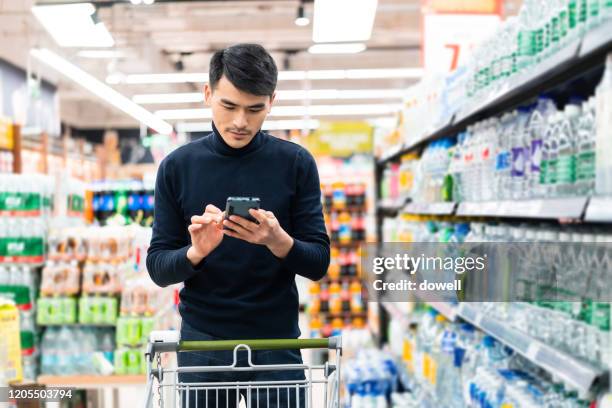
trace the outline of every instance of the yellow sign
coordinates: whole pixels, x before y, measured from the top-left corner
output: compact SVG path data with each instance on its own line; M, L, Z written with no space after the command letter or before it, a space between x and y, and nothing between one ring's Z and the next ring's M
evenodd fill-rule
M4 303L0 298L0 333L3 333L0 337L0 370L4 372L4 380L8 383L22 380L21 349L19 325L19 316L17 308L12 303Z
M304 146L315 156L349 157L354 154L373 154L373 130L372 126L364 122L331 122L327 123L323 122L317 130L306 137L303 141Z
M13 127L12 122L4 118L0 117L0 148L8 150L12 150L14 141L13 134Z
M501 0L425 0L425 4L427 12L441 13L474 14L501 14Z

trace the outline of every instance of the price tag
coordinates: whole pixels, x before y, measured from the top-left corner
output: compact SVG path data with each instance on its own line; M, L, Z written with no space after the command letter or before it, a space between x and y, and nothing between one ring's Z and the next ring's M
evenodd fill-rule
M530 343L527 349L526 354L527 358L531 360L535 360L538 352L540 348L539 344L533 342L531 343Z
M411 364L413 360L413 354L414 346L411 340L407 339L404 339L403 346L403 354L402 356L404 361Z

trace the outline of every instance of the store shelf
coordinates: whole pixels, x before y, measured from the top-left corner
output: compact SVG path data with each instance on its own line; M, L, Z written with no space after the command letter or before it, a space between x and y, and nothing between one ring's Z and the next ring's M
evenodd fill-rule
M457 315L492 336L532 362L581 392L588 392L605 377L606 372L555 348L533 338L527 334L508 326L498 319L492 316L487 316L479 312L475 307L463 302L457 309Z
M404 212L409 214L428 215L452 215L454 212L456 207L456 203L452 202L426 203L419 203L414 202L407 204L404 208Z
M404 206L408 198L399 198L397 199L383 199L377 207L378 211L389 213L396 213L400 211Z
M608 223L612 222L612 197L591 197L589 202L585 216L585 221L594 222L603 222Z
M408 326L409 322L408 313L409 312L401 310L395 302L382 301L381 304L383 307L392 318L398 321L403 325Z
M96 375L84 375L62 376L43 375L38 377L37 382L40 384L48 386L54 386L71 387L79 389L90 389L111 388L115 388L127 386L140 385L144 386L146 383L146 375L112 375L108 376Z
M559 85L594 66L600 64L604 61L606 52L612 50L612 31L607 23L587 33L583 39L572 42L555 54L545 59L541 63L530 70L513 78L511 82L483 97L482 102L475 106L467 106L454 114L453 118L446 124L409 143L396 146L382 154L377 164L382 166L408 152L416 149L425 143L446 136L451 136L457 133L473 122L502 112L518 104L523 103L552 87Z
M612 31L609 24L603 24L599 27L595 29L588 32L582 42L579 53L580 57L584 57L594 52L598 52L600 50L608 48L612 42Z
M427 304L436 310L448 320L452 322L457 321L457 306L451 303L447 302L427 302Z
M560 219L579 219L583 215L588 201L587 197L547 199L506 201L484 202L471 203L469 202L459 204L456 213L459 216L482 216L514 218Z
M46 323L48 324L37 323L38 326L43 327L88 327L111 328L115 328L117 323L108 324L110 323Z

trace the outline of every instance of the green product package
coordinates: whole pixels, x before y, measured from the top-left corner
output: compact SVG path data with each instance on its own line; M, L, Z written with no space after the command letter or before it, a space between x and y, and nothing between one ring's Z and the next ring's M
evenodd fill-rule
M30 291L27 286L16 286L0 285L0 294L6 297L15 302L18 307L21 306L31 304Z
M70 297L66 297L61 300L63 313L62 312L63 322L61 323L69 324L73 324L77 322L77 304L76 299Z
M90 324L94 321L91 313L90 302L90 297L81 297L79 300L79 322L83 324Z

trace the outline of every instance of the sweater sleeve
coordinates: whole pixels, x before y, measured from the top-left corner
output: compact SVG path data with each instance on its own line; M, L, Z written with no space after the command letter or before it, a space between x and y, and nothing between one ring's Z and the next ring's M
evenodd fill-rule
M319 280L326 274L330 261L330 241L326 231L322 209L320 184L318 172L315 160L307 151L302 149L298 152L296 183L296 193L291 206L291 214L292 236L294 240L294 244L283 262L286 267L297 274L313 280Z
M194 267L188 259L186 255L190 245L190 238L173 187L177 184L173 183L172 163L165 159L160 165L156 179L154 217L152 236L147 255L146 264L151 279L158 285L163 287L185 281L201 270L205 261Z

